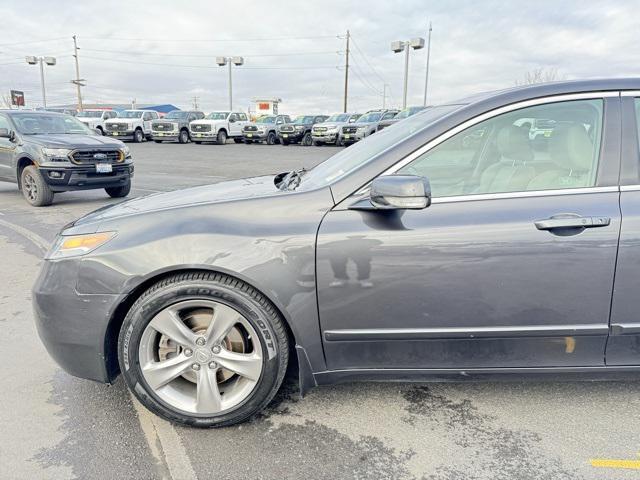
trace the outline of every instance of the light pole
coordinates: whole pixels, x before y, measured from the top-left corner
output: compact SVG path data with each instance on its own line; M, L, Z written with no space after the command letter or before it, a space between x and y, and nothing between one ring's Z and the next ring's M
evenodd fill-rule
M45 63L50 66L56 65L56 57L28 56L26 58L26 62L31 65L35 65L39 63L40 69L41 83L42 95L43 107L46 108L46 95L45 86L44 65Z
M244 60L243 57L237 57L239 56L231 57L224 57L216 57L216 62L218 66L224 66L228 64L228 70L229 82L228 86L229 92L229 110L233 109L232 84L232 65L240 66L244 64Z
M425 42L423 38L419 37L406 41L396 41L391 43L391 50L395 53L405 52L404 82L403 101L403 109L406 108L407 98L408 80L409 58L409 53L410 49L418 50L419 49L424 48Z

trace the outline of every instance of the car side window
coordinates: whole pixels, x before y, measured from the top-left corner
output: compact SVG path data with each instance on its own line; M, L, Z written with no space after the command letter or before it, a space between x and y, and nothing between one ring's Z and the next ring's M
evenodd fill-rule
M556 102L519 109L499 115L478 123L454 135L418 157L396 173L419 175L429 179L434 197L589 187L595 185L602 130L603 99Z
M383 115L382 120L384 120L391 119L395 117L397 113L395 112L390 112Z
M243 113L239 113L238 116L239 116L239 120L242 121L247 121L247 117L246 114Z
M151 117L149 113L144 113L143 116L143 121L146 121L151 120Z
M229 121L232 122L238 121L237 120L237 115L234 113L232 113L229 117Z
M1 115L0 116L0 129L5 129L12 130L12 128L8 120L5 116Z

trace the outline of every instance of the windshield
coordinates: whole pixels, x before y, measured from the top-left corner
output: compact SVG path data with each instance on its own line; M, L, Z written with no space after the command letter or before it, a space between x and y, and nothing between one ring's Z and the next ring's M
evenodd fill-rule
M313 124L316 117L312 116L299 116L294 119L293 123L304 124Z
M228 117L230 112L212 112L205 117L206 119L215 120L224 120Z
M119 112L117 117L120 118L141 118L144 112L138 111L121 111L123 112Z
M427 127L434 122L460 107L460 105L444 105L430 108L411 117L393 128L384 129L369 137L343 150L325 161L304 175L301 180L301 189L308 190L328 185L340 178L364 165L386 150Z
M363 122L365 123L378 121L381 118L382 114L381 112L374 112L372 113L366 114L359 118L357 122Z
M55 114L50 115L34 113L35 114L21 114L12 116L18 131L23 134L28 135L53 134L80 134L91 135L96 134L81 122L72 116Z
M325 121L328 122L346 122L350 119L348 114L336 114L331 116Z
M275 123L276 117L262 117L258 119L254 122L257 123L271 124Z
M410 107L403 110L394 117L395 120L398 120L406 118L420 111L425 109L427 107Z
M88 111L84 111L78 112L77 117L94 118L100 118L104 112L100 111Z
M163 118L168 119L183 119L187 118L188 114L188 112L180 111L171 111Z

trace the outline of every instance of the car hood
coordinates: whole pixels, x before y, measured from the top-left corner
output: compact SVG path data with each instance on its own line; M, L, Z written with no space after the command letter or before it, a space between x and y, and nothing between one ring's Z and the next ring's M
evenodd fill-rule
M274 175L265 176L228 181L218 183L135 198L118 204L101 208L77 220L73 225L78 226L95 222L96 226L101 222L121 217L162 210L179 208L205 204L220 203L232 201L286 194L287 192L279 190L274 183Z
M52 134L48 135L30 135L25 137L29 143L39 145L43 147L54 148L75 148L98 147L124 148L123 142L109 137L98 135L66 134Z
M314 127L318 126L319 127L326 127L330 129L333 128L338 128L348 124L345 122L333 122L329 123L324 122L320 123L314 124Z

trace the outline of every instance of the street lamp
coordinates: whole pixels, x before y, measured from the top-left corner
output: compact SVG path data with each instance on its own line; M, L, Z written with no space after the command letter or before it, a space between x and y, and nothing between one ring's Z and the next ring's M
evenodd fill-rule
M45 78L44 75L44 65L45 63L50 66L56 65L56 57L28 56L26 58L26 62L31 65L40 64L40 69L41 83L42 95L43 107L46 108Z
M236 56L234 57L225 57L221 56L216 58L216 62L218 66L224 66L228 64L229 86L228 84L229 92L229 110L233 110L232 89L232 65L240 66L244 64L244 60L243 57Z
M417 50L424 48L425 44L425 39L418 37L407 41L395 41L391 43L391 50L395 53L405 52L404 82L403 103L403 109L406 108L408 81L409 55L410 48Z

